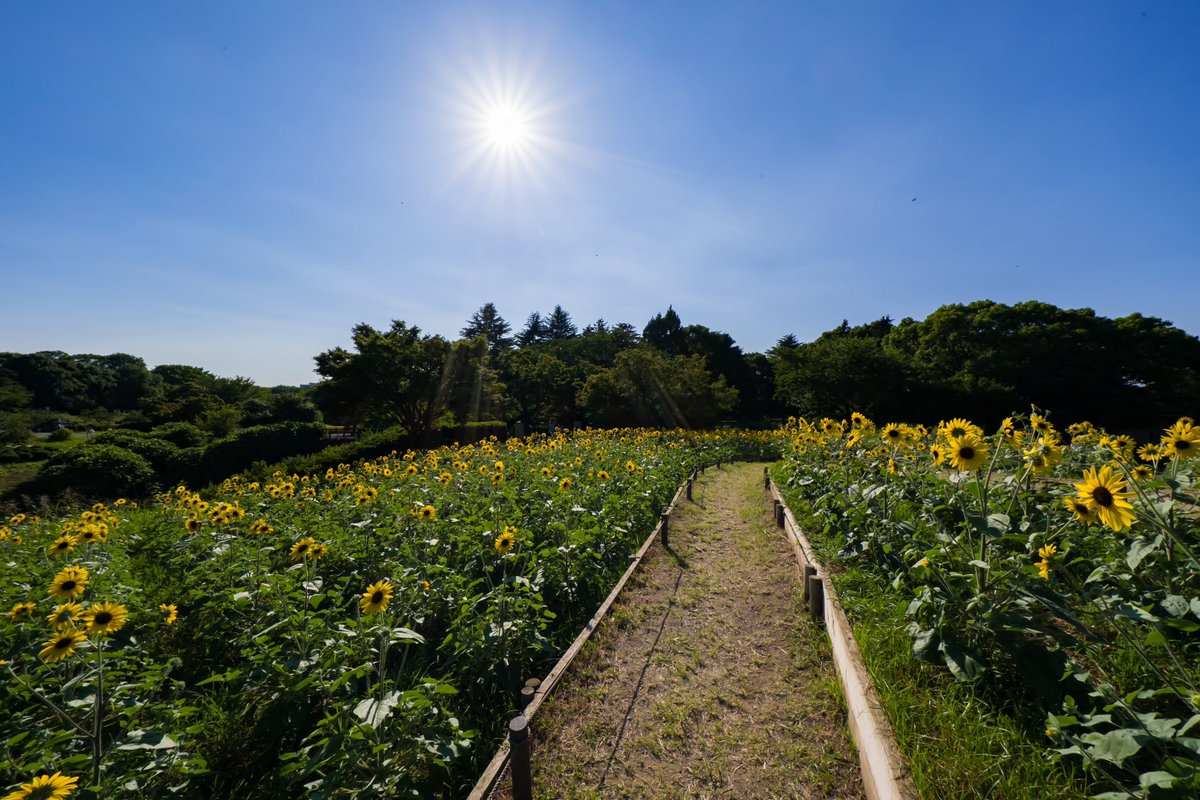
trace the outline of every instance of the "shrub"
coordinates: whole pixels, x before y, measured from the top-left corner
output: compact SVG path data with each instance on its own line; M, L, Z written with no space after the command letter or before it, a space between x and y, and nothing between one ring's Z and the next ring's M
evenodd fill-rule
M145 458L164 480L172 480L178 475L179 469L180 448L170 441L139 432L127 430L110 430L98 434L83 446L110 445L120 447Z
M188 448L200 446L207 444L211 437L194 424L186 422L173 422L154 427L148 432L151 436L168 441L180 448Z
M296 456L284 460L278 467L286 473L307 474L322 472L341 463L352 463L359 460L368 460L397 451L403 452L407 447L408 438L405 429L401 426L394 426L385 430L369 434L354 442L330 446L310 455ZM275 470L268 466L266 475Z
M199 474L189 476L193 483L206 483L218 481L245 469L257 461L275 462L290 456L307 454L319 450L324 432L324 426L316 423L281 423L243 429L232 436L215 442L205 448Z
M57 442L68 441L73 437L74 433L70 428L59 428L50 433L46 438L47 441L52 442Z
M38 492L56 494L69 490L91 497L143 496L151 491L155 483L155 472L148 461L140 455L114 445L93 443L60 453L46 463L34 481L34 489Z

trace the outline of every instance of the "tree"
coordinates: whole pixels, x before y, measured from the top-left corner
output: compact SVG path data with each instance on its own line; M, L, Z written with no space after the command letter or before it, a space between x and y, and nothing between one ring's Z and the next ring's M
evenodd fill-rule
M788 350L794 349L802 344L794 334L787 334L778 340L772 349L773 351Z
M723 377L713 378L706 368L703 358L698 356L669 356L647 346L639 346L619 352L612 368L599 370L590 375L579 392L579 403L593 423L612 426L703 427L713 424L737 404L737 390L727 385Z
M682 324L679 316L670 305L665 314L658 314L649 321L642 332L642 338L650 345L668 354L677 355L683 353L683 343Z
M906 418L906 367L902 361L885 351L879 340L865 337L837 336L774 352L776 397L802 415L816 417L848 418L852 412L859 411L871 415L888 414L895 418Z
M544 340L546 334L545 325L539 313L535 311L531 313L527 319L524 329L517 336L517 344L521 347L527 347L538 344Z
M483 334L470 339L463 339L455 342L451 345L439 388L438 405L451 413L457 423L466 423L495 418L502 414L504 385L499 381L498 373L489 366L490 343Z
M501 359L501 371L509 400L510 420L520 420L529 427L546 416L558 414L563 402L565 392L573 396L574 391L569 368L558 358L551 354L528 348L507 352Z
M572 321L570 316L560 305L556 305L552 313L546 320L544 338L549 341L559 341L575 337L578 333L577 328Z
M511 327L498 313L493 303L487 302L471 316L466 325L460 332L460 337L468 340L480 336L484 336L487 342L489 356L493 363L497 360L501 353L511 348L515 342L511 335Z
M429 432L440 413L442 377L450 346L443 337L422 335L419 328L394 319L389 330L379 331L364 323L354 327L352 335L354 352L338 347L315 356L316 372L325 379L313 390L317 404L329 418L348 423L388 423L402 425L411 437L420 439Z

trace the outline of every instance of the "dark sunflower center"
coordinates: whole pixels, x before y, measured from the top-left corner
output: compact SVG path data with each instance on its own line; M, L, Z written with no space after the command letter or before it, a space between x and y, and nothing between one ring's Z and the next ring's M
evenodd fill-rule
M969 446L960 447L959 454L960 459L965 460L970 460L974 458L976 453L974 447Z
M961 428L957 427L951 429L951 437L957 437L965 435L966 431Z
M77 587L77 582L73 580L67 580L62 583L60 588L64 591L69 592L73 591Z
M379 590L374 593L371 598L371 602L375 604L383 603L382 602L385 596L383 591Z
M55 545L57 549L68 549L70 545L69 542L60 542Z
M1185 439L1177 439L1175 442L1175 449L1180 452L1188 450L1191 448L1191 442Z
M889 438L898 438L900 434L899 431L897 431L893 430L888 433Z
M113 621L113 616L111 612L103 611L94 614L93 621L94 625L99 626L107 625Z
M308 545L304 544L297 546L297 552L300 553L307 551L308 547Z
M57 650L64 650L69 648L73 644L74 640L72 637L64 637L59 639L55 642L54 647Z
M1113 495L1105 486L1096 486L1092 492L1092 500L1099 506L1107 508L1113 505Z

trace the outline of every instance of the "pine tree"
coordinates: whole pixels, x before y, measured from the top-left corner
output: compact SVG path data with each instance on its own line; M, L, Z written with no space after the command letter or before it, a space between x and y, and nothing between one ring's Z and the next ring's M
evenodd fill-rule
M524 328L517 336L517 344L521 347L526 347L537 344L545 340L546 333L545 329L545 325L539 313L535 311L528 318Z
M578 331L567 312L560 305L556 305L553 311L545 323L545 340L554 341L568 339L578 335Z
M493 303L488 302L472 315L467 324L460 332L460 336L465 339L471 339L481 335L485 336L488 342L488 350L490 359L494 361L500 354L513 346L514 340L510 335L511 327L498 313Z

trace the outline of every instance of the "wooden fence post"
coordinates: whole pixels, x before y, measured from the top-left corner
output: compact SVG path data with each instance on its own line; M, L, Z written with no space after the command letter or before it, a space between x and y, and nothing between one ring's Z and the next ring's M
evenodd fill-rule
M808 587L808 602L810 615L815 619L820 620L824 618L824 594L823 581L815 574L808 577L807 581Z
M661 541L664 547L669 547L669 522L670 516L668 512L663 512L661 516Z
M777 526L781 528L784 527L785 516L782 502L777 499L774 502L774 513Z
M512 800L533 800L532 786L529 725L528 721L522 714L511 720L508 726L508 737L510 745L510 769L512 780Z
M810 564L805 564L803 578L804 584L803 588L805 601L810 600L810 585L809 581L816 576L816 568Z
M525 684L520 691L520 707L523 712L532 700L541 682L539 678L530 678Z
M763 476L764 490L770 490L771 480L769 472L769 467L764 467L763 472Z
M691 502L693 498L693 480L689 478L686 484L686 499Z

